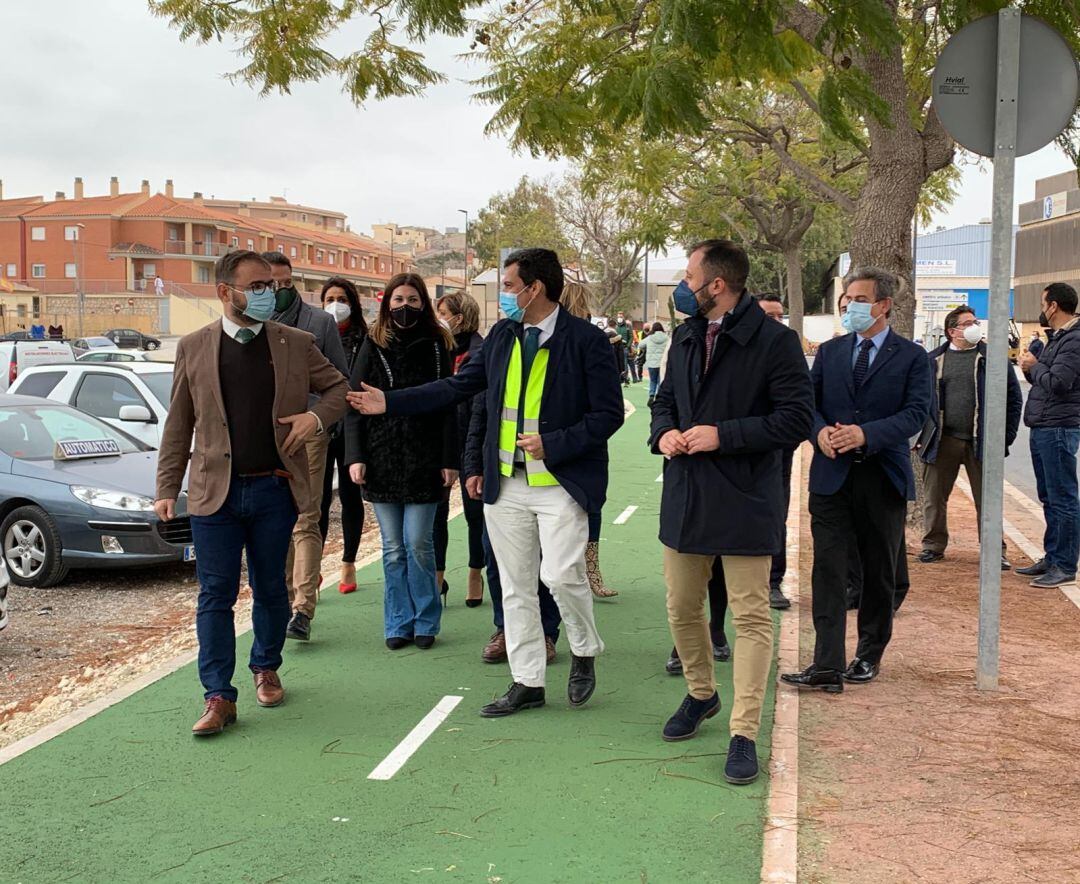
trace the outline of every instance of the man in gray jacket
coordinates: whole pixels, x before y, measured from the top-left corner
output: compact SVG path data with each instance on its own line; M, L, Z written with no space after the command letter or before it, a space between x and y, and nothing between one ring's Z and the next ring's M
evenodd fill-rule
M308 640L317 601L323 544L319 524L322 491L329 439L329 433L320 433L306 442L310 492L306 511L300 512L293 532L286 568L286 576L293 613L286 632L287 637L300 640ZM271 265L277 300L274 321L305 331L314 336L318 348L334 367L348 377L347 363L336 321L329 313L304 302L293 283L291 261L282 252L267 252L262 255Z

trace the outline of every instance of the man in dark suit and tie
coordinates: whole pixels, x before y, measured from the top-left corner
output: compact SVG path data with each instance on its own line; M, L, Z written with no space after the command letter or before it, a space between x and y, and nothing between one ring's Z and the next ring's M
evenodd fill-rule
M784 683L841 693L844 682L865 683L876 677L884 651L891 637L897 562L903 538L907 502L916 496L908 441L920 431L930 409L932 376L930 362L924 349L890 329L889 318L900 283L898 276L870 267L852 270L843 282L848 304L842 322L850 334L821 344L812 369L816 406L814 434L815 452L809 477L809 506L814 547L812 582L816 645L812 664L805 671L781 675ZM858 616L859 640L854 661L847 666L845 647L849 547L854 543L862 565L863 586Z

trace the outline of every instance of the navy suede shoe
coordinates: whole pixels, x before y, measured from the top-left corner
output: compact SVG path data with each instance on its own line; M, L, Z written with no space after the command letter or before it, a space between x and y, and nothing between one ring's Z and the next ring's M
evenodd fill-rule
M731 738L724 776L727 782L740 785L752 783L758 778L759 770L755 742L741 735L736 735Z
M698 700L688 694L677 711L668 721L663 730L663 739L670 742L686 740L695 736L704 720L712 717L720 711L720 700L718 694L714 693L708 700Z

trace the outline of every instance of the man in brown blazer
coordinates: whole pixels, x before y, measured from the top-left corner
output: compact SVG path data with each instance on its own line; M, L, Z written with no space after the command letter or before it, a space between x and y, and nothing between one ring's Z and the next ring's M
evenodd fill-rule
M305 442L334 424L345 412L348 381L318 350L311 334L268 321L275 302L269 263L252 251L234 251L222 257L216 265L217 294L223 305L223 318L183 338L178 345L171 402L160 445L155 511L163 521L173 518L185 471L189 466L187 511L190 515L200 586L196 622L199 645L199 674L205 691L206 709L192 731L197 736L216 734L235 721L237 692L231 683L235 665L234 607L239 591L242 554L246 551L253 602L252 616L254 637L249 666L254 675L257 702L262 706L278 706L285 695L277 673L291 612L284 569L293 527L313 491L308 480ZM308 410L310 393L322 397Z

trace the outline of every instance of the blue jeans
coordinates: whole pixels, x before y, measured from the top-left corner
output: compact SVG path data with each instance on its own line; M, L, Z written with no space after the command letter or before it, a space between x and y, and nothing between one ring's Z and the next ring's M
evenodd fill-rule
M493 621L496 628L501 633L504 629L504 617L501 582L497 562L485 528L482 539L485 552L488 589L493 608ZM558 606L546 585L538 579L538 593L542 628L545 636L557 642L560 633L561 615Z
M655 397L658 391L660 384L660 367L654 368L650 367L648 368L649 380L649 389L648 393L649 397Z
M437 503L419 504L373 503L381 531L384 578L384 632L386 638L398 637L411 638L417 635L433 636L439 634L442 610L436 576L433 531Z
M1075 575L1080 554L1080 494L1077 475L1077 453L1080 442L1080 428L1033 428L1030 432L1030 448L1039 499L1043 507L1046 526L1044 537L1044 556L1049 565L1060 569L1069 575Z
M277 670L283 661L281 655L291 611L285 577L286 560L297 513L288 480L275 477L233 478L224 506L211 516L190 516L200 590L197 607L196 624L199 646L198 667L206 698L221 696L235 703L238 691L230 684L235 668L235 631L233 610L239 591L242 555L246 549L249 579L253 594L252 620L254 637L249 662L250 670Z

